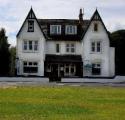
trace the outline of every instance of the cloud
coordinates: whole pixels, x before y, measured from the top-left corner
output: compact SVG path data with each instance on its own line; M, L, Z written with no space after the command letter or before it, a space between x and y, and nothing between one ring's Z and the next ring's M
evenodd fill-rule
M60 18L77 19L78 17L79 12L79 8L84 8L85 12L84 19L90 19L92 15L96 8L97 7L108 30L112 31L120 29L125 29L125 17L124 13L125 9L125 4L124 0L115 0L117 1L111 0L66 0L21 0L0 0L0 27L4 27L6 29L9 41L10 44L15 45L16 45L16 37L15 37L29 11L31 6L32 6L38 18Z

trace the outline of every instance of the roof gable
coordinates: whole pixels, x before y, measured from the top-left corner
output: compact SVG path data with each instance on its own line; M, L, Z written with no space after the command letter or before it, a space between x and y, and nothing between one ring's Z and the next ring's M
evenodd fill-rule
M83 39L90 26L92 21L100 21L102 24L110 40L110 37L105 25L97 9L96 10L91 18L88 26L85 32L83 33L82 38Z
M36 21L42 33L44 34L37 19L33 10L32 7L31 8L27 16L20 29L18 33L17 32L17 37L18 37L26 22L26 20L30 20L28 19L32 20L31 19L37 20ZM45 38L45 35L44 36Z

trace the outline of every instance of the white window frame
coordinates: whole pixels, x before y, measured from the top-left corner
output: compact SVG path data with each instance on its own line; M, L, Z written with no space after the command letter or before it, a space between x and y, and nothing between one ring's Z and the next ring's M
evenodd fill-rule
M77 26L75 25L66 25L65 32L65 34L70 35L76 35L77 33Z
M23 52L38 52L39 49L39 41L38 40L23 40ZM30 45L29 42L31 41L33 43L31 44L32 49L30 49ZM25 48L27 48L25 49ZM37 44L36 44L37 43ZM37 47L36 47L37 46ZM37 48L37 49L36 49Z
M66 53L75 54L76 50L76 44L74 43L66 43ZM73 49L74 51L75 52L72 51Z
M76 67L75 64L65 64L64 67L64 76L75 76L76 71ZM72 74L71 70L73 67L74 71ZM66 72L66 70L68 67L68 72Z
M50 34L54 35L58 35L59 34L60 36L61 32L61 25L50 25ZM54 29L54 27L55 27L55 28Z
M100 71L100 74L95 75L97 74L94 75L92 72L91 74L95 76L100 76L101 74L102 69L102 65L101 62L93 62L92 65L95 64L95 67L93 67L98 69L99 67ZM99 66L98 67L98 65L99 65Z
M23 61L23 73L26 74L37 74L38 72L38 65L39 67L38 62L39 61ZM32 72L34 73L28 72L24 72L24 67L37 67L37 72ZM33 63L37 63L36 65ZM25 62L26 64L27 65L24 64ZM31 65L29 64L32 63Z
M101 53L102 51L102 41L92 41L91 44L91 53ZM98 51L98 42L100 45L100 51Z

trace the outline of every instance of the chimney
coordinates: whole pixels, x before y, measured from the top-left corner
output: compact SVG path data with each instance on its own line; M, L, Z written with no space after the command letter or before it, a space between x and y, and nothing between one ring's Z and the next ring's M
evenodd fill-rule
M84 10L83 8L83 12L82 9L80 9L79 16L79 21L82 22L83 22L83 18L84 12L83 14Z

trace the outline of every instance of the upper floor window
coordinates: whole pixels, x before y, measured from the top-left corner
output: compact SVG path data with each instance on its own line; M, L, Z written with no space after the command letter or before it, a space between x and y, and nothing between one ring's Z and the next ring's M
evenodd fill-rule
M96 23L94 23L94 31L97 32L98 30L98 24Z
M61 34L61 25L50 25L50 34Z
M75 44L73 43L69 43L67 44L66 45L66 52L69 53L75 53Z
M77 34L77 26L75 25L66 25L65 33L68 34Z
M23 50L26 51L38 51L38 41L28 40L24 40L23 43Z
M59 53L60 51L60 44L58 42L56 45L56 53Z
M28 32L34 32L34 21L32 20L28 20Z
M91 45L91 52L101 52L101 42L99 41L95 42L92 42Z

